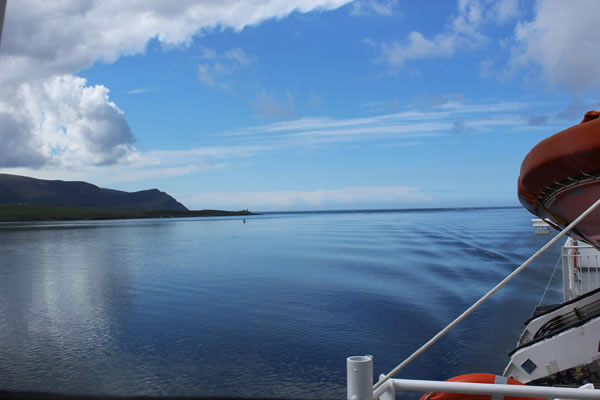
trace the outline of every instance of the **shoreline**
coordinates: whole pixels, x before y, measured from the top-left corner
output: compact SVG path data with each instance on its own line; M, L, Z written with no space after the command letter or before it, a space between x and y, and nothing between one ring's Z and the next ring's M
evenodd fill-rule
M0 205L0 222L23 222L46 221L105 220L136 219L181 218L227 216L245 216L258 215L247 210L236 211L214 210L192 210L188 211L168 210L141 211L121 210L92 209L69 207L60 207L37 205Z

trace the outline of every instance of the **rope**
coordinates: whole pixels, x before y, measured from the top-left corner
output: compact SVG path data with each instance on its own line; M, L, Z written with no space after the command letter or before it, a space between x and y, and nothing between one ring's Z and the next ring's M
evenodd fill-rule
M378 388L426 350L440 339L459 323L463 320L482 304L497 291L505 285L523 270L540 255L570 231L572 230L574 226L600 205L600 199L599 199L582 213L570 224L533 255L476 302L422 346L406 359L397 366L390 372L382 378L373 386L373 390Z
M552 281L558 266L558 265L562 258L562 256L561 254L558 258L553 271L548 282L538 305L539 306L541 305L544 299L548 289Z

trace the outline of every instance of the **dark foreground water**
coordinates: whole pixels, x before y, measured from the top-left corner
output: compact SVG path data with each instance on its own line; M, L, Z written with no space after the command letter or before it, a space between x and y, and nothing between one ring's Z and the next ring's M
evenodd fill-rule
M6 224L0 225L0 389L97 394L121 394L317 398L345 398L345 361L347 356L373 354L376 374L386 373L550 239L534 236L529 214L519 209L363 213L275 214L248 218L244 225L241 218ZM540 299L558 257L559 247L555 247L449 335L405 369L400 376L427 379L442 379L468 372L501 372L525 320ZM560 301L560 272L546 295L548 301Z

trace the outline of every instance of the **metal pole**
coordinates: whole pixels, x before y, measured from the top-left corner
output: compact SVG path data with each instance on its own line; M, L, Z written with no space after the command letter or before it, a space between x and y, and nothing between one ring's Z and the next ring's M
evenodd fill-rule
M347 358L347 400L373 400L373 357L368 355L369 356L355 356Z
M572 260L569 256L571 249L563 247L561 250L562 265L563 281L563 302L567 302L573 298L571 287L571 278L572 272L571 264ZM571 238L567 242L568 245L571 245Z

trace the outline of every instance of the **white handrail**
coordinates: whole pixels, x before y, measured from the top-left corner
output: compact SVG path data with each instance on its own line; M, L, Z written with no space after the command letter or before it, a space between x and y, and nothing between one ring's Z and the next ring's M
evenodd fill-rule
M463 320L482 304L497 291L516 276L532 262L573 228L578 223L596 208L600 203L600 198L581 214L571 223L526 261L465 311L406 359L402 362L372 387L376 389L393 376L441 338L455 326Z
M600 390L593 390L585 388L572 388L540 386L474 383L439 381L399 379L392 379L391 381L395 390L399 390L442 393L447 392L469 394L481 394L507 396L550 398L577 399L600 399ZM374 393L374 400L382 395L382 392L376 398ZM389 389L389 385L383 386Z
M372 390L373 374L373 356L356 356L347 358L347 369L348 387L347 400L395 400L396 391L410 391L440 393L480 394L500 397L511 396L526 398L530 397L550 399L579 399L584 400L591 399L600 400L600 390L596 390L591 383L577 388L523 385L516 385L497 383L493 384L443 381L400 379L390 379L383 382L384 375L380 375L380 382L384 383L376 389Z

